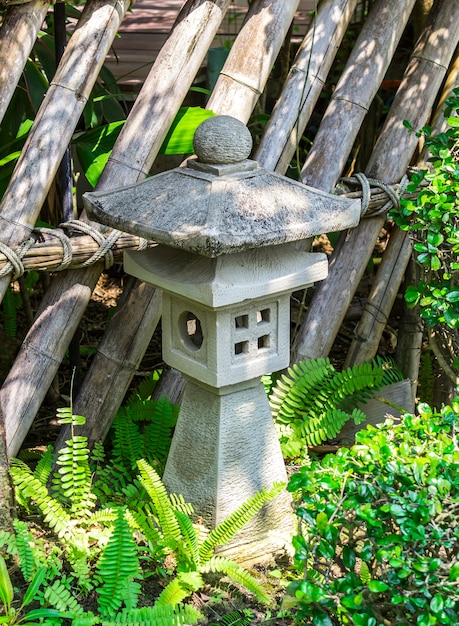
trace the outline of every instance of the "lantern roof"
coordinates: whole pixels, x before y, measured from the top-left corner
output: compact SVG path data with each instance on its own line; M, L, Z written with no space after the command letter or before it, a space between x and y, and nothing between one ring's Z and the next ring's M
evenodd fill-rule
M237 252L263 246L271 246L304 239L324 233L344 230L357 225L360 218L360 201L344 198L315 189L259 166L256 161L248 159L252 148L252 139L246 125L231 116L217 116L206 119L197 129L194 139L195 157L190 158L184 166L156 175L142 182L106 191L84 193L83 197L86 210L90 218L116 229L170 246L210 257Z

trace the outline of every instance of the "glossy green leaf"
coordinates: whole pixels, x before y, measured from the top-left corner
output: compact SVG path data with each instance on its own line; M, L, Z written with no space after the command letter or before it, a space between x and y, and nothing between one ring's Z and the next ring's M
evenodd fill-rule
M0 554L0 599L4 606L9 607L13 599L14 595L13 587L11 581L6 563L4 558Z
M191 154L194 152L193 143L194 134L198 126L206 119L216 115L211 110L203 109L200 107L185 107L180 109L170 128L160 149L160 153L167 154Z

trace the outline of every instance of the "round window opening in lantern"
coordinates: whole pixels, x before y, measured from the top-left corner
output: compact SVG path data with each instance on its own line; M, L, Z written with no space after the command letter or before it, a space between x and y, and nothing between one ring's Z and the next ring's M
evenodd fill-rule
M197 316L192 311L184 311L179 317L178 321L180 337L185 347L193 351L199 350L202 346L204 340L201 322Z

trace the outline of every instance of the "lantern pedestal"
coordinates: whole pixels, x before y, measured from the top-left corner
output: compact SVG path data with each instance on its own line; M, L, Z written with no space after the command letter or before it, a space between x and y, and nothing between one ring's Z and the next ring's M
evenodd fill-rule
M210 388L187 378L179 417L163 478L168 491L183 495L186 501L191 502L208 528L213 528L224 520L250 497L263 488L269 488L276 482L287 482L286 471L264 387L258 379L220 389ZM259 562L274 552L280 550L290 539L294 529L290 495L284 492L266 504L258 515L238 533L232 543L225 546L221 552L242 563Z

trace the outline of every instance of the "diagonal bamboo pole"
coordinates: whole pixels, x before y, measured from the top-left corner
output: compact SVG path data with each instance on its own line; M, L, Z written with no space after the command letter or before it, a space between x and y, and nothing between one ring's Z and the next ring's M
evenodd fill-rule
M50 3L45 0L34 0L26 4L16 5L9 7L3 19L0 30L0 122L2 121L7 108L10 102L25 65L47 13Z
M75 409L86 417L86 424L82 432L92 441L104 438L123 399L133 375L148 345L161 313L161 302L157 291L144 284L136 282L132 284L132 295L126 298L137 303L135 309L124 306L119 308L103 339L100 347L75 403ZM215 112L233 115L246 122L267 80L272 65L279 51L297 6L297 1L286 3L281 0L260 0L252 4L243 27L234 44L207 106ZM56 448L60 447L68 436L68 430L63 428L56 443ZM238 59L244 59L244 74L237 70L239 63ZM138 304L136 295L140 290L144 299ZM150 321L150 326L144 323L146 316ZM119 328L124 336L120 343ZM147 292L152 299L148 303ZM265 39L266 30L270 36Z
M417 138L407 133L403 125L403 120L408 119L416 129L422 127L427 120L458 41L459 32L456 25L459 18L459 3L449 3L445 0L439 0L435 3L429 24L414 52L367 167L367 175L389 183L399 180L406 170L417 144ZM359 226L342 237L333 257L328 278L321 283L315 294L306 319L301 326L294 345L293 360L322 357L328 354L343 318L373 250L375 241L384 222L384 216L363 220Z
M2 242L11 247L28 239L32 231L42 206L72 135L127 8L130 4L130 0L123 2L119 0L89 0L84 10L38 112L32 128L0 205L0 229ZM9 277L2 277L0 281L0 300L9 284Z
M161 50L118 140L99 184L99 188L135 182L147 174L179 107L188 90L221 21L230 0L187 0L167 41ZM5 421L8 452L10 456L16 454L43 400L89 301L102 269L102 264L83 269L63 272L53 280L40 305L36 318L0 391L0 412ZM124 332L137 325L154 328L156 316L154 306L138 313L137 308L130 306L130 317L125 324ZM130 354L115 365L120 369L133 366ZM113 393L113 377L105 380L109 393Z
M349 367L369 360L376 355L381 338L411 257L412 249L412 242L409 235L397 228L393 232L377 273L362 316L355 330L355 335L346 357L345 367ZM445 130L443 110L444 101L457 83L459 64L456 49L456 57L452 62L439 104L435 113L433 123L433 133L439 133ZM416 354L418 364L421 350L422 328L422 322L411 313L408 323L414 330L410 329L410 336L414 341L414 347L410 347L403 335L398 338L404 347L402 351ZM409 376L412 380L414 393L417 368L403 353L402 358L404 364L409 364ZM419 157L419 167L422 163L424 155ZM403 374L408 375L407 371L402 368ZM397 355L401 352L397 348Z
M386 73L388 67L416 0L377 0L371 10L357 40L335 89L301 173L302 182L327 191L333 189L342 173L346 161L350 153L362 123Z
M279 99L276 104L266 128L255 158L264 168L285 174L296 149L297 145L315 106L357 3L357 0L324 0L320 4L315 18L298 51Z

